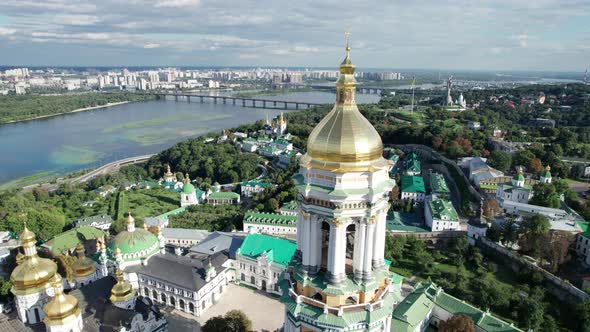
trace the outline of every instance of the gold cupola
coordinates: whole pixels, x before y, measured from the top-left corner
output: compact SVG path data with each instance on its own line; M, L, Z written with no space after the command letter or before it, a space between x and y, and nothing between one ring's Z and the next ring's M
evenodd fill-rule
M12 293L16 295L32 293L50 287L50 283L57 271L57 267L56 263L49 259L38 257L36 249L36 237L34 233L28 229L25 223L23 232L20 235L21 244L24 253L19 260L20 262L13 271L10 278L12 285Z
M340 66L340 74L336 86L336 102L333 108L312 131L308 139L307 154L302 157L301 162L302 167L323 169L338 173L361 171L370 171L376 168L384 167L388 165L387 161L383 158L383 147L381 138L373 126L359 111L355 101L356 87L356 80L354 76L355 67L350 60L350 48L347 39L346 56Z
M109 299L113 303L122 303L130 301L131 299L135 297L136 293L133 289L130 283L125 280L123 276L123 272L119 269L117 269L116 274L117 282L111 290L111 295Z
M93 260L85 256L84 250L84 246L80 243L76 248L77 258L71 266L72 271L75 278L86 277L95 273L96 271L96 266Z
M80 317L80 311L79 302L77 298L71 295L65 294L63 292L62 277L56 273L52 283L54 288L54 297L42 308L45 313L44 323L47 325L69 325Z

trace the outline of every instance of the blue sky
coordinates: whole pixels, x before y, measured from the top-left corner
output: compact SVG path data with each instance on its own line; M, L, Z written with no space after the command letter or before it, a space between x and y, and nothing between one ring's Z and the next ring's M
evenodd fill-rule
M75 65L92 66L104 65L123 66L140 65L233 66L299 66L332 67L337 65L343 56L344 30L352 31L352 58L359 68L399 68L452 69L584 71L590 64L590 0L430 0L414 1L394 0L364 1L328 0L90 0L1 0L0 5L0 65Z

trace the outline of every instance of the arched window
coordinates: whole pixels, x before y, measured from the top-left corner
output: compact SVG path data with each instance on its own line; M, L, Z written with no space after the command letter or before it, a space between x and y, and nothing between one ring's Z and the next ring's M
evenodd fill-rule
M202 310L204 310L206 305L206 301L203 300L202 303Z
M167 302L166 296L163 292L161 295L161 299L162 303L166 304Z
M192 313L194 313L195 309L194 304L191 302L189 302L189 311Z
M152 292L152 296L153 300L157 300L158 299L158 295L156 291L154 289Z
M347 298L345 303L351 305L357 304L357 299L355 297L351 296Z

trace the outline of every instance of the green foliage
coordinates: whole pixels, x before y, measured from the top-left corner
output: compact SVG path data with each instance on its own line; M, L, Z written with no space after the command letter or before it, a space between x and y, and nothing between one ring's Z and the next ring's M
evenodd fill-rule
M496 150L492 152L488 159L488 164L493 167L503 172L507 172L511 169L512 159L511 155L505 152Z
M173 170L177 172L188 173L191 179L197 179L198 182L205 182L210 184L216 182L223 184L234 183L254 178L258 175L257 168L257 164L261 161L261 157L252 153L242 153L238 147L229 143L223 144L211 144L205 143L201 137L196 139L191 139L181 142L151 158L146 165L147 173L149 177L156 179L161 178L166 171L166 167L169 163Z
M549 232L551 225L547 217L540 214L536 214L526 219L523 225L526 229L529 232L536 235L541 235L546 234Z
M445 321L441 321L439 325L439 332L475 332L475 324L472 318L466 315L460 314L459 315L455 315L451 317Z
M13 295L11 291L12 284L10 280L7 280L3 278L0 278L0 302L4 302L4 303L12 300L14 296Z
M170 227L196 229L206 229L210 231L231 231L235 229L242 229L242 224L243 214L240 210L240 206L230 205L212 205L207 204L203 205L194 205L190 206L181 214L170 216Z
M14 95L0 96L0 124L15 121L20 121L37 117L70 112L77 109L105 105L109 103L128 101L141 101L156 100L156 95L146 95L123 92L115 93L90 93L78 94L54 95L50 96L46 95L26 95L18 96Z
M575 308L575 312L577 320L577 327L578 327L577 331L584 332L590 332L590 302L584 301L577 304Z
M553 208L560 208L560 198L557 192L554 184L542 183L536 183L533 188L534 194L530 201L530 204L536 205Z
M520 319L521 324L528 329L537 330L543 325L545 317L546 304L544 302L544 296L545 298L544 290L540 287L533 287L528 296L524 297L521 301L518 307L518 315Z
M247 332L251 331L252 327L252 323L248 317L240 310L231 310L224 315L226 316L216 316L211 318L203 325L202 330L204 332Z

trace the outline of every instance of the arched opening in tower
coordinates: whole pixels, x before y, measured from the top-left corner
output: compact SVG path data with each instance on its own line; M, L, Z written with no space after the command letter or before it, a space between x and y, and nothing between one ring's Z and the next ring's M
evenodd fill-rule
M327 221L323 221L321 227L321 259L320 270L325 272L326 270L327 272L328 258L329 249L330 233L330 225Z
M346 273L349 274L353 272L353 268L352 264L354 248L356 230L355 223L352 223L346 227L346 263L345 270L346 268Z

